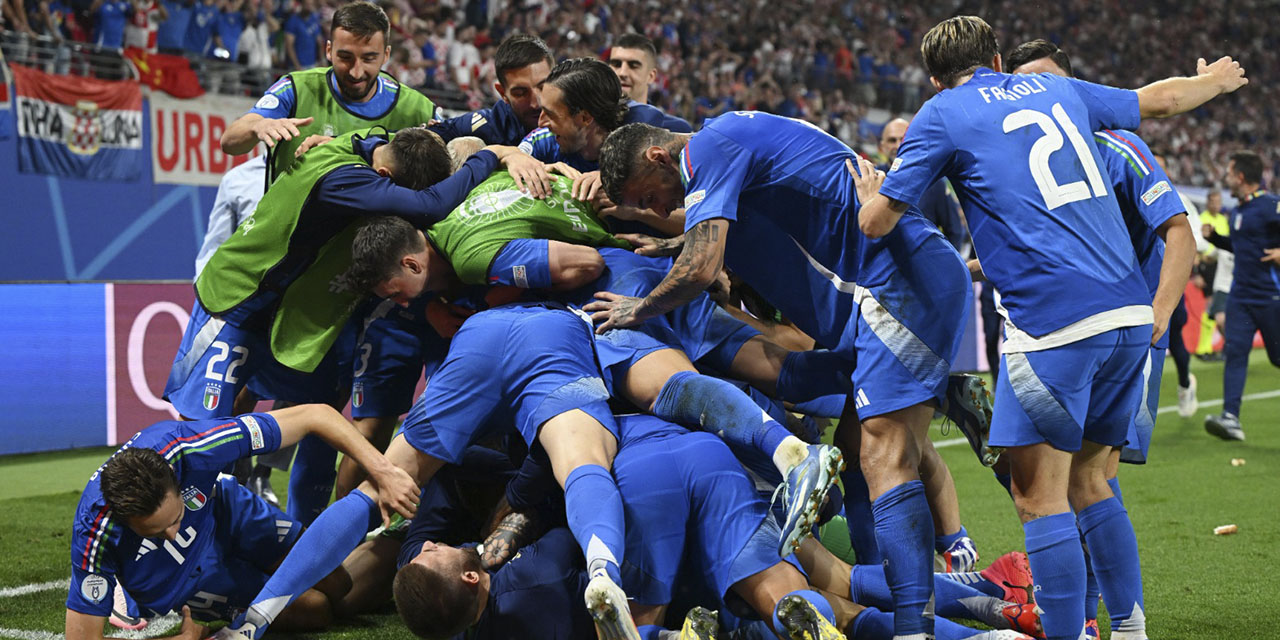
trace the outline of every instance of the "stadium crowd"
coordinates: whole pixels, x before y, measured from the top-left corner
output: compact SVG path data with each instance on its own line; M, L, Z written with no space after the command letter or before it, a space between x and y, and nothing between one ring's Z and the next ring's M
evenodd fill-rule
M100 640L105 622L133 630L171 609L184 612L180 636L195 640L216 619L221 640L259 640L269 629L314 629L394 600L405 625L418 636L659 638L778 637L813 640L1003 640L1100 638L1098 601L1105 598L1113 640L1146 640L1140 554L1116 475L1119 461L1145 463L1166 349L1196 252L1195 234L1248 258L1227 304L1228 327L1254 322L1229 340L1228 367L1240 367L1256 324L1280 366L1280 293L1272 286L1280 228L1258 213L1280 208L1263 187L1270 165L1233 144L1260 148L1269 132L1222 126L1213 162L1238 200L1230 233L1192 229L1189 208L1136 130L1140 120L1218 113L1249 80L1229 56L1181 69L1185 43L1142 78L1043 42L996 41L1003 34L1038 33L1089 52L1101 46L1080 6L1065 2L1032 17L1000 2L984 9L996 22L880 3L490 4L202 2L194 6L96 1L87 10L103 47L126 43L118 19L134 10L144 46L238 59L250 25L262 26L254 51L282 33L283 52L256 58L291 68L221 135L222 151L238 155L264 143L269 153L226 174L194 281L196 299L164 393L184 419L144 428L90 478L73 523L67 639ZM962 523L953 479L927 434L936 411L955 423L1015 503L1027 544L980 569L977 547ZM978 280L997 289L1005 334L994 400L978 376L953 373ZM73 27L52 17L57 5L5 0L6 20L24 29ZM476 109L447 119L418 86L467 90ZM258 477L295 446L286 511ZM1209 433L1242 440L1237 393ZM917 115L864 128L869 108ZM885 162L881 169L849 148L875 140ZM1077 81L1073 75L1135 86L1133 91ZM1193 137L1163 155L1193 154ZM1182 350L1178 387L1189 387ZM1208 55L1215 40L1191 41Z
M651 102L697 126L703 119L734 109L753 109L808 119L851 144L873 149L879 124L865 120L868 107L912 114L933 93L917 55L925 28L969 5L953 3L819 0L805 3L732 2L725 0L622 2L383 0L391 21L393 54L386 69L409 86L464 90L474 108L498 98L491 92L495 45L510 32L537 33L560 57L603 56L623 33L636 32L651 38L658 50L658 81L652 86ZM1188 72L1179 53L1190 49L1214 55L1230 47L1263 79L1256 92L1207 105L1178 124L1149 123L1143 132L1167 157L1171 177L1178 183L1205 187L1220 181L1214 161L1239 148L1263 149L1268 186L1280 175L1278 113L1280 87L1269 81L1280 63L1275 40L1261 21L1230 19L1265 7L1266 1L1177 3L1148 0L1127 3L1075 1L1028 4L1007 0L979 3L1003 42L1034 32L1079 54L1078 77L1106 84L1136 87L1151 79ZM322 65L329 21L340 0L4 0L4 29L114 47L132 46L240 61L255 70L290 70ZM1124 25L1126 38L1114 38L1113 25Z

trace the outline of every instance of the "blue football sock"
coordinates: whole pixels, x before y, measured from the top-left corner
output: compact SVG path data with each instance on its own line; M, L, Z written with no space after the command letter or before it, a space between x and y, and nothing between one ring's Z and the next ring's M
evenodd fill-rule
M256 597L248 610L236 618L231 627L238 627L247 622L257 626L253 636L258 639L284 608L338 567L342 562L363 540L366 533L381 522L381 513L373 501L357 488L325 510L302 535Z
M1109 498L1083 509L1076 517L1087 542L1094 569L1111 621L1113 631L1142 631L1145 627L1142 578L1136 538L1126 510L1117 498Z
M606 571L615 583L621 584L619 566L623 560L624 544L624 514L622 501L615 482L607 469L598 465L586 464L573 469L566 479L564 488L566 515L570 529L584 552L587 562L588 571L593 575L600 570Z
M933 613L930 606L933 592L933 524L923 483L917 479L896 486L882 494L872 504L877 545L884 558L887 579L894 598L895 636L911 636L922 634L934 634Z
M992 597L999 598L1002 593L998 589L995 595L985 593L975 587L947 577L948 574L934 574L934 589L937 616L973 618L973 612L962 601L972 598L980 598L989 603ZM891 610L893 605L892 596L886 580L883 566L865 565L852 566L850 581L850 593L852 601L865 606L875 607L884 610Z
M849 530L850 540L858 564L867 565L881 565L883 558L876 543L874 519L866 481L856 461L839 474L844 488L844 502L846 521Z
M1091 557L1082 531L1080 535L1084 555L1086 574L1086 584L1084 606L1085 620L1096 620L1098 616L1099 603L1101 592L1096 576L1093 570Z
M968 536L966 529L962 526L958 532L951 534L936 535L934 541L934 547L936 552L941 553L945 552L953 544L960 539Z
M893 615L873 607L869 607L858 613L845 630L848 637L863 639L871 638L878 639L887 639L893 637Z
M844 394L822 396L809 401L793 403L796 412L807 415L831 419L839 419L842 413L848 397Z
M836 625L836 617L833 609L827 600L820 594L815 591L805 589L793 591L789 593L775 605L775 609L772 622L775 631L782 634L783 628L782 623L778 616L778 607L785 598L793 595L798 596L809 602L832 625Z
M308 435L299 441L289 481L286 512L290 517L302 522L304 526L309 526L329 503L336 479L336 469L337 451L315 435Z
M1024 524L1025 543L1036 585L1036 602L1043 612L1041 619L1048 640L1078 640L1084 623L1085 564L1073 513L1066 512L1038 518Z
M683 371L672 375L664 385L654 404L653 415L679 424L699 426L704 431L719 434L727 441L744 446L756 448L771 457L778 446L790 433L780 424L763 413L760 407L743 392L728 382L693 372Z
M1107 481L1112 490L1114 495L1121 503L1123 506L1123 498L1122 493L1119 482L1118 477L1112 478Z
M974 589L985 595L999 598L1003 598L1004 592L1002 586L995 584L983 576L978 572L962 572L960 573L952 573L942 574L946 579L954 581L968 588Z
M853 392L850 376L852 369L851 362L827 350L811 350L807 351L790 352L783 362L776 383L776 397L786 401L796 403L814 400L822 396L836 395L842 398Z

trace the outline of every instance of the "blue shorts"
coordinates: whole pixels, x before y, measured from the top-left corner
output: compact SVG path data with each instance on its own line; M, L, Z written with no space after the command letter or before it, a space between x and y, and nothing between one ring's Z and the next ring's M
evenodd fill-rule
M418 380L424 375L429 378L443 360L448 348L448 342L436 334L423 315L403 316L393 309L388 316L372 320L359 338L353 360L354 367L351 394L351 413L353 418L396 416L406 413L412 405Z
M510 305L481 312L468 318L453 339L447 357L405 418L403 432L408 442L418 450L449 463L460 464L464 450L477 439L513 425L531 448L535 442L541 425L552 418L576 408L589 414L617 438L617 428L607 402L609 397L596 362L592 330L585 320L567 310L538 305Z
M510 241L496 254L488 271L488 284L493 285L509 285L525 289L538 288L548 288L552 286L549 253L549 239L515 239Z
M628 437L632 428L647 423L665 426L669 424L651 416L625 416L618 419L625 438L612 467L624 503L627 525L623 580L629 595L642 604L664 604L670 602L676 577L686 550L721 599L734 583L781 562L776 550L776 535L767 546L749 544L767 517L767 507L728 448L715 435L673 427L639 439Z
M1083 439L1107 446L1122 446L1144 388L1143 371L1150 346L1151 324L1112 330L1063 346L1040 351L1009 353L1002 355L994 405L990 441L991 446L1011 447L1047 442L1058 450L1074 452L1080 450Z
M1151 347L1148 352L1148 358L1143 367L1143 374L1145 381L1140 402L1130 421L1125 445L1121 452L1120 460L1127 463L1138 464L1145 464L1159 406L1160 387L1163 367L1166 356L1166 348Z
M622 329L613 329L595 337L596 352L608 391L613 395L627 373L639 360L652 353L666 349L680 349L679 339L664 322L653 319L634 327Z
M191 605L193 617L200 621L230 620L250 605L266 582L275 565L286 555L303 531L303 525L270 505L228 476L219 478L214 497L216 519L215 542L201 561L201 567L192 594L185 604ZM176 603L175 609L180 609L182 603Z
M701 296L672 313L671 325L680 337L683 348L690 360L720 373L728 372L736 355L747 341L759 335L759 331L725 311L712 301L709 296Z
M911 256L912 270L895 272L885 284L866 289L859 301L859 312L842 339L840 347L834 351L854 361L853 382L856 407L861 420L933 400L940 403L944 398L951 365L959 351L973 300L971 278L955 251L941 236L930 237Z
M312 373L299 372L278 363L271 354L267 329L257 330L243 328L211 316L197 299L166 384L164 396L184 417L195 420L233 416L233 403L239 392L247 386L261 399L274 399L299 404L315 402L333 404L342 399L350 385L350 356L354 346L355 324L350 322L328 354Z

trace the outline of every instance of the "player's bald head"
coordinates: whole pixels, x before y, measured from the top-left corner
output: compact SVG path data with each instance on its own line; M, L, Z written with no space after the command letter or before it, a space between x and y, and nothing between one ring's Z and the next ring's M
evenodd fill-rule
M978 16L956 16L943 21L928 31L922 40L921 51L926 68L932 78L944 88L954 87L961 78L973 74L978 68L991 65L998 55L998 45L993 28Z
M890 161L896 156L897 151L908 128L908 120L901 118L895 118L886 123L881 133L879 144L879 148L882 154Z

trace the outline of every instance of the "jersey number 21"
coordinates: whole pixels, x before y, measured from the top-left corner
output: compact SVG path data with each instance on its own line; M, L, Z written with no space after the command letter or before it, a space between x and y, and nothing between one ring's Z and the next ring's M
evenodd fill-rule
M1028 160L1032 176L1042 195L1049 210L1074 202L1107 195L1107 188L1089 147L1076 126L1067 115L1060 103L1055 103L1051 110L1053 117L1039 111L1028 109L1019 110L1006 116L1003 122L1003 131L1007 133L1032 125L1039 126L1044 135L1033 144ZM1060 185L1053 175L1049 165L1050 156L1063 147L1063 131L1070 142L1088 178L1088 184L1081 180Z

